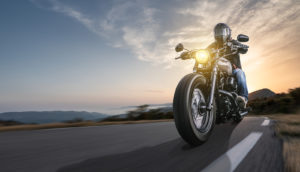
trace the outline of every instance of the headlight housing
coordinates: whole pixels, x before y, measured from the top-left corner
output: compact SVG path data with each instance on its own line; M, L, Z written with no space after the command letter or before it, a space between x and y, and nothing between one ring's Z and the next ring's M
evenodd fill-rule
M196 61L200 64L204 64L208 62L209 58L209 52L206 50L200 50L195 53L195 57Z

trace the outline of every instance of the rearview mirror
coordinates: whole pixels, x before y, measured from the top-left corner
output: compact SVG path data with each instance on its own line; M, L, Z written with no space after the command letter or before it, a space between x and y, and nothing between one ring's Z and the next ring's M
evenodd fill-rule
M181 52L184 48L183 44L180 43L176 45L175 50L177 52Z
M248 36L243 34L239 34L237 37L237 40L240 42L245 42L249 41L249 37Z

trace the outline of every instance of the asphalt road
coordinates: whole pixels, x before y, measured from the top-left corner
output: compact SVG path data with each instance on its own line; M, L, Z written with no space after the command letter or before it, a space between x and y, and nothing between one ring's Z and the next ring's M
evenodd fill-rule
M282 144L280 140L275 137L272 127L272 122L264 118L252 117L247 117L238 125L230 123L217 125L208 141L199 147L192 148L181 139L177 132L173 122L165 122L141 124L100 126L92 127L69 128L59 129L50 129L30 131L17 131L0 133L0 171L3 172L36 172L48 172L57 171L62 172L95 171L192 171L263 171L283 171Z

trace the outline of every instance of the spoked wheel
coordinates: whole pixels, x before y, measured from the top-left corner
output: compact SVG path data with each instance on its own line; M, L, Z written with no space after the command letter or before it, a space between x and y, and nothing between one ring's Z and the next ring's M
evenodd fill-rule
M206 105L205 97L204 96L202 92L199 88L195 88L193 91L193 94L191 98L191 108L192 118L197 130L198 130L203 133L207 132L212 124L212 120L213 118L211 113L207 113L207 111L200 107L205 107Z
M198 74L189 74L182 79L178 85L174 96L173 107L175 122L178 131L181 136L185 141L194 146L199 145L206 141L211 133L215 123L216 113L216 103L214 103L214 108L210 111L206 111L206 105L208 100L207 93L203 92L206 90L204 86L206 81L204 77Z

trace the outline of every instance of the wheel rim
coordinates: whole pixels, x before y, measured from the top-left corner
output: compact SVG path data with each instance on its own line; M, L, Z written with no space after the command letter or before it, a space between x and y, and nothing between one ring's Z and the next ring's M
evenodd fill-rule
M192 95L191 104L191 108L192 118L196 128L201 132L206 132L210 129L209 128L211 121L211 113L206 112L208 111L202 112L199 111L199 107L202 105L206 105L206 102L204 97L203 94L200 89L196 88L195 88Z

